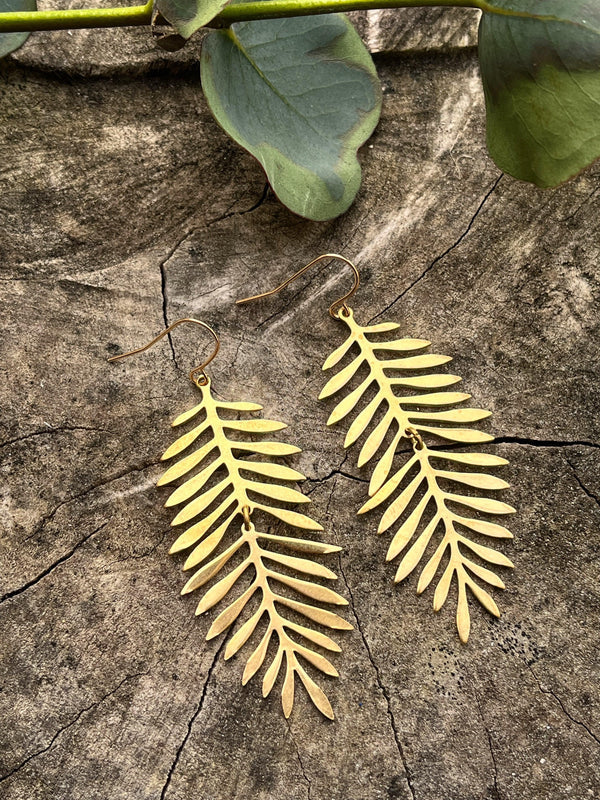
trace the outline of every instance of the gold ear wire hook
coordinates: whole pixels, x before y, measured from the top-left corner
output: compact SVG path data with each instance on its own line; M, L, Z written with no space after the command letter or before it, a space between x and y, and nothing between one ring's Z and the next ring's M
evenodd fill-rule
M220 348L220 341L218 336L214 330L207 324L200 320L192 318L181 318L174 322L160 333L147 344L131 351L108 358L109 363L146 351L180 324L187 323L193 323L202 327L206 330L213 336L215 343L215 347L213 352L208 359L198 366L192 369L189 375L191 381L198 386L207 384L208 379L204 371L216 356ZM196 378L197 373L201 374Z
M346 302L355 294L360 284L360 275L355 265L348 259L338 254L329 253L317 257L308 264L299 270L279 286L271 290L254 296L241 299L236 301L237 306L246 303L279 293L291 283L301 276L313 266L318 263L324 260L340 260L350 267L354 274L354 282L349 292L342 297L332 303L329 308L329 312L332 317L338 318L340 309L347 316L350 312Z

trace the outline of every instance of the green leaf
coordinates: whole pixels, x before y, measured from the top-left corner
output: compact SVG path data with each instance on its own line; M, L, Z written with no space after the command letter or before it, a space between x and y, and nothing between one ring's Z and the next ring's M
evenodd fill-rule
M359 190L361 174L356 152L372 132L378 120L381 107L380 88L372 59L350 22L342 14L235 23L227 30L213 32L206 37L202 50L201 71L203 88L212 112L222 127L261 163L277 196L291 211L317 221L334 218L346 210Z
M492 0L485 3L479 31L479 55L487 108L487 136L489 152L500 168L515 177L532 182L542 187L554 186L570 178L600 156L600 3L594 0Z
M212 20L228 4L229 0L156 0L155 7L160 13L176 30L181 36L187 39L196 31Z
M0 58L5 56L21 47L30 35L27 31L23 33L6 33L0 34ZM37 8L36 0L0 0L0 13L23 11L35 11Z

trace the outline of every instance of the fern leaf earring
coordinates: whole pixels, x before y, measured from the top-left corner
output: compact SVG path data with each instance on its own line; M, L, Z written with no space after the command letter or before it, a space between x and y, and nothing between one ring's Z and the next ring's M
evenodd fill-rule
M389 340L382 337L401 328L396 322L360 325L347 303L359 287L360 277L356 266L342 255L328 254L317 257L274 290L238 301L244 303L278 293L313 266L323 261L340 260L354 271L354 284L349 292L330 306L329 314L349 328L348 338L327 357L322 369L336 371L323 388L319 400L345 392L329 415L329 426L355 414L345 437L345 448L363 440L358 456L359 468L379 457L370 477L369 499L358 511L359 515L379 507L385 509L377 530L381 534L394 528L386 557L389 562L400 558L394 581L401 582L416 569L430 549L431 553L420 574L416 593L421 594L440 574L433 597L434 610L439 611L446 602L453 579L457 588L456 624L461 641L467 642L470 631L468 592L496 618L501 614L487 587L505 588L503 581L490 567L513 567L512 563L503 553L477 540L512 538L512 534L501 524L487 520L485 516L511 514L516 510L504 502L482 495L509 487L503 479L476 470L502 466L509 462L493 454L439 448L424 441L425 437L462 446L492 442L494 437L469 426L490 416L490 411L462 406L472 396L451 389L461 378L437 369L451 361L451 357L424 352L430 345L429 340L406 337ZM393 465L397 451L404 440L411 443L414 454L394 472Z
M203 592L195 614L207 612L228 596L229 603L214 620L206 638L210 640L239 623L225 648L224 659L232 658L259 629L258 643L246 662L241 683L245 684L260 670L270 651L272 659L262 678L263 697L269 695L278 677L283 671L282 704L286 719L292 711L297 676L314 704L330 720L335 716L328 698L306 669L308 665L330 676L338 676L337 670L317 648L340 653L340 647L330 637L310 625L311 621L330 629L349 630L353 626L322 604L347 605L347 601L333 590L312 579L336 580L337 575L312 557L337 552L341 548L310 539L264 532L265 527L255 527L254 515L279 520L294 528L321 532L323 527L306 515L287 508L285 504L310 503L309 498L285 484L304 480L303 474L275 460L301 451L288 443L260 438L288 427L279 421L245 416L263 408L254 402L219 400L215 395L205 369L220 349L217 334L203 321L189 318L177 320L144 347L107 359L112 362L146 350L183 322L193 323L209 331L215 340L214 352L204 363L190 371L189 378L200 392L201 402L175 419L172 426L193 425L168 448L161 459L175 461L158 481L158 486L166 486L182 478L186 479L171 493L165 505L180 507L171 525L188 526L172 545L170 553L190 550L183 570L196 570L182 589L182 595L202 588L232 563L239 562ZM237 520L242 525L236 539L223 549L221 544ZM232 601L231 596L240 583L244 587ZM289 550L301 553L302 557L287 555ZM249 569L254 575L240 581ZM318 604L305 602L297 597L308 598ZM244 612L247 607L255 606L250 614ZM304 575L308 579L295 577L293 573Z

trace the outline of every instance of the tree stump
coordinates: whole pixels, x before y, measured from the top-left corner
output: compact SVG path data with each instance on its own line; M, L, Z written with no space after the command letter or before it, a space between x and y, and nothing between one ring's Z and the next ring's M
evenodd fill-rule
M583 800L600 794L599 609L600 483L599 167L557 189L544 192L500 174L486 153L483 98L474 46L476 14L457 12L370 12L355 19L373 50L384 89L383 120L361 155L364 185L349 213L330 223L312 223L289 214L272 195L256 162L227 138L208 113L200 88L197 43L174 55L155 50L146 30L39 33L2 65L2 268L5 330L2 339L2 658L0 795L7 800L142 800L299 800L480 800ZM324 721L300 690L292 717L284 720L277 691L263 701L258 680L241 687L242 658L222 661L223 637L205 642L210 619L194 616L195 595L181 596L183 557L167 555L173 538L164 490L158 490L159 456L173 439L169 422L197 398L185 373L205 354L206 338L186 327L138 358L110 365L107 356L138 346L180 316L197 316L218 328L223 347L210 372L221 396L261 402L267 416L290 423L286 435L304 451L289 463L309 477L303 485L327 540L344 548L330 559L355 630L338 638L344 650L334 659L341 677L325 683L337 721ZM473 633L466 647L457 640L452 603L434 615L430 591L416 598L416 576L396 586L375 515L357 517L369 471L343 450L343 431L327 427L328 405L316 399L324 380L320 365L344 335L326 309L351 278L335 264L275 298L238 309L233 300L272 287L317 255L330 250L354 258L363 284L353 304L361 320L397 320L406 335L431 339L437 352L448 353L478 405L496 412L487 428L500 440L489 449L511 460L505 499L518 508L504 552L516 563L499 598L499 621L472 604Z

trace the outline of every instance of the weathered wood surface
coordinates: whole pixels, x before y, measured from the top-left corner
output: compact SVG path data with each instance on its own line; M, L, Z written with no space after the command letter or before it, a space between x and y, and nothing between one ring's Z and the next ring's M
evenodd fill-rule
M444 51L442 37L426 52L392 52L376 59L386 93L382 123L362 155L365 184L354 207L339 221L318 225L291 216L268 194L258 165L228 140L205 111L196 67L187 56L149 56L140 31L119 32L118 60L106 47L114 32L39 35L2 67L0 149L3 165L2 538L0 795L7 800L139 798L370 800L401 797L416 800L582 800L600 795L599 633L600 456L598 283L600 168L593 168L565 187L543 193L501 175L486 155L482 98L474 49ZM277 696L262 701L258 681L241 688L241 660L222 661L222 639L204 643L210 620L194 618L195 598L180 596L182 559L167 555L172 536L163 492L153 488L172 418L195 400L184 373L206 344L188 329L139 358L110 366L106 355L147 341L167 322L191 313L217 326L224 345L211 374L223 396L259 400L270 416L290 421L289 438L304 449L291 463L307 474L313 515L325 525L325 536L345 548L335 564L356 630L341 637L340 678L326 684L338 720L326 723L300 693L289 724L282 717ZM354 308L361 319L398 319L407 333L433 339L437 351L451 354L477 404L496 411L489 428L501 439L495 451L511 459L509 500L520 510L511 523L517 538L503 548L517 566L499 600L504 614L498 622L473 607L473 634L467 647L457 641L451 605L434 616L429 593L417 599L414 580L395 588L373 517L356 517L368 473L342 452L342 430L326 428L327 406L316 403L324 357L343 335L325 308L348 279L331 267L276 299L238 310L232 300L273 284L316 255L334 249L356 258L364 280ZM55 41L61 58L44 54ZM132 40L143 56L127 55Z

